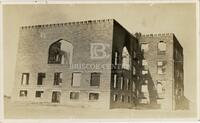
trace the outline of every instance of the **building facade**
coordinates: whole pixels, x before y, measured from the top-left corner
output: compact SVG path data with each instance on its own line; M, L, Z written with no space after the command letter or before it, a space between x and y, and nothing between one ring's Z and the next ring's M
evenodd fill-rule
M20 28L19 42L16 67L16 75L15 84L12 97L13 101L19 101L41 103L47 104L66 105L85 107L104 108L108 109L115 108L134 108L143 105L159 105L160 108L173 110L178 102L179 98L183 93L183 49L173 34L151 35L142 35L138 33L134 36L116 21L112 19L100 20L65 23L44 25L24 26Z
M60 24L42 25L21 27L20 32L17 60L15 87L12 99L18 101L36 102L45 103L62 104L89 107L105 108L120 107L132 107L133 100L135 100L134 96L135 88L134 78L131 74L132 70L132 55L137 49L138 41L116 21L111 19L112 20L101 20L66 23ZM116 68L119 66L119 71L123 68L127 74L125 78L121 71L120 77L116 77L116 76L111 68ZM116 91L116 86L120 91ZM120 64L124 61L123 65ZM121 59L123 54L123 60Z
M183 49L182 47L173 33L157 34L152 34L142 35L139 33L135 34L140 43L141 49L142 55L141 53L142 58L141 71L141 78L142 78L141 82L139 99L141 103L148 104L152 104L159 107L160 108L166 110L173 110L178 109L179 105L184 94L183 67Z

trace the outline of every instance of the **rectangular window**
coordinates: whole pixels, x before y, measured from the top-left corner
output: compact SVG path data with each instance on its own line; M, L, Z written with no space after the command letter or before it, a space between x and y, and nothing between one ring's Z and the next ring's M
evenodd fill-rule
M157 92L159 93L163 93L165 90L165 85L166 81L157 81L156 86Z
M89 100L98 100L99 98L99 93L89 93Z
M133 75L136 75L136 70L134 65L133 68Z
M148 71L146 70L142 70L142 75L144 75L148 74Z
M100 73L91 73L91 75L90 86L99 86L100 84Z
M29 73L22 73L21 85L28 85L29 83Z
M117 74L114 74L114 83L113 87L116 88L117 88Z
M158 74L165 74L166 70L166 61L158 61L157 64L157 70Z
M141 89L143 90L140 90L144 93L148 93L148 86L146 84L141 86L143 87Z
M61 85L62 83L62 73L61 72L57 72L55 73L54 74L54 85Z
M79 98L79 92L70 92L70 99L73 100L78 100Z
M146 43L142 44L141 45L141 50L145 52L147 52L149 49L149 45Z
M27 90L20 90L20 92L19 96L22 97L27 97L27 92L28 94Z
M135 82L133 80L132 87L132 91L135 92Z
M123 90L124 88L124 79L125 78L121 77L121 82L120 89Z
M53 91L52 94L52 103L60 103L61 96L61 92L57 91Z
M114 64L117 65L118 63L118 52L115 52L115 57Z
M159 53L160 52L165 52L166 50L166 43L163 41L159 41L158 46Z
M142 60L142 64L143 66L147 66L148 64L147 60Z
M45 78L45 73L38 73L38 76L37 85L42 85Z
M126 82L127 82L127 90L131 89L130 88L130 80L128 78Z
M80 86L81 78L81 73L79 72L74 72L76 73L72 73L72 86L75 87L79 87Z
M36 91L35 96L37 98L41 98L43 93L45 92L43 91Z
M113 96L113 100L115 103L118 99L118 96L119 95L115 94Z

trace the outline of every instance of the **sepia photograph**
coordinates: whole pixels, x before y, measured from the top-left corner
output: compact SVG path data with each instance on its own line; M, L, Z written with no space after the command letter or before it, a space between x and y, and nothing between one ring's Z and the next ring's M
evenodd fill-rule
M185 2L163 3L159 2L125 3L89 3L45 4L6 4L2 6L3 10L3 57L4 69L3 92L4 114L5 119L127 119L131 120L140 119L197 119L198 104L197 91L198 93L197 68L197 42L198 38L197 25L198 21L197 12L197 2Z

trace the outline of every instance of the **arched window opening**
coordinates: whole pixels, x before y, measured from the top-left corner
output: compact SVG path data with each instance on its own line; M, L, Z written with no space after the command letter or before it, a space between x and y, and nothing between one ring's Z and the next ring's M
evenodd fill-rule
M62 39L58 41L57 41L50 45L49 50L48 64L71 64L72 62L73 46L71 43Z
M130 55L127 48L125 47L124 46L122 53L122 68L125 69L130 70L130 63L131 65L130 60Z

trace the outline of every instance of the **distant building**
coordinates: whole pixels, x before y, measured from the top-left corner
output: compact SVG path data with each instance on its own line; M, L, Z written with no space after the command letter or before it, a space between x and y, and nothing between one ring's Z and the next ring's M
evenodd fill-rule
M13 101L39 102L41 103L69 105L99 108L132 108L151 105L164 109L174 110L179 102L180 96L183 96L184 87L183 86L183 49L173 34L143 35L138 33L134 36L130 33L116 21L112 19L100 20L76 22L55 24L30 26L24 26L20 28L19 44L17 58L15 84L12 97Z
M184 83L183 79L184 74L183 67L183 49L174 34L170 33L162 34L152 34L142 35L138 32L136 35L139 41L141 46L142 56L141 79L142 77L141 86L141 92L142 92L140 96L138 96L140 102L155 104L158 104L161 108L166 110L170 109L173 110L178 109L178 105L181 103L183 95L184 95Z

